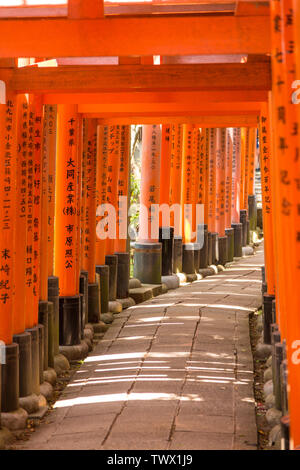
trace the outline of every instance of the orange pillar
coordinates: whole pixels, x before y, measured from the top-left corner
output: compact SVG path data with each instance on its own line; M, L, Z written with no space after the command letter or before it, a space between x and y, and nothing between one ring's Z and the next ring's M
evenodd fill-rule
M16 231L16 171L17 157L16 134L16 96L7 91L6 104L0 104L0 129L1 135L0 154L0 248L0 343L2 364L1 369L2 382L1 393L1 412L16 411L19 407L19 346L13 340L13 333L16 322L12 315L20 316L19 322L24 322L24 309L19 312L14 308L15 298L19 295L18 287L15 283L16 264L15 251L15 241L18 235Z
M272 197L273 187L271 179L271 173L270 160L272 157L270 153L270 123L267 103L263 103L261 111L259 131L260 153L261 184L262 196L263 223L264 237L265 276L267 284L267 294L274 296L275 294L275 282L274 259L274 239L272 213Z
M226 229L231 228L232 212L232 191L233 155L233 128L226 128L226 144L225 167L225 225Z
M142 159L141 182L139 228L138 241L135 245L134 262L134 276L146 283L160 284L161 280L161 245L158 241L158 232L159 220L158 207L160 195L160 163L161 141L161 125L144 125L142 129Z
M117 194L118 198L117 205L117 237L115 243L115 254L118 260L117 279L117 291L116 293L117 299L124 299L128 298L130 271L130 254L127 250L128 222L128 197L129 175L130 149L130 126L122 125L120 131L120 149L118 171L118 182Z
M54 228L55 206L55 183L56 161L56 136L57 114L57 105L45 105L46 113L46 120L45 143L45 151L47 151L48 159L48 230L48 277L53 276L54 264Z
M33 220L33 275L34 315L34 325L39 324L39 300L47 300L48 283L47 276L40 278L40 263L45 261L45 265L47 265L47 259L45 260L41 259L41 250L46 250L46 246L41 244L41 193L42 181L41 160L43 132L43 109L41 97L40 95L34 95L33 98L34 122L34 197Z
M231 206L232 210L232 214L231 223L239 223L240 217L240 211L241 205L240 196L241 174L241 128L233 128L232 153L232 202Z
M217 135L216 140L216 194L215 219L216 221L215 228L220 238L225 236L225 158L226 132L226 128L216 128Z
M96 212L96 272L99 277L100 291L101 312L104 313L108 312L109 308L109 266L105 265L106 242L105 223L105 211L101 210L107 201L107 177L108 155L108 140L109 130L108 126L97 125L97 163L96 186L97 209Z
M47 204L47 263L48 285L48 351L48 363L49 367L54 367L54 356L59 353L59 281L58 277L54 276L54 235L55 213L55 190L56 168L56 138L57 116L57 105L44 105L44 147L43 152L47 161L47 186L46 190ZM42 202L42 232L43 230L43 220L45 224L46 209L45 206L46 202L43 197ZM45 265L40 268L44 269Z
M117 236L115 244L115 251L121 253L125 253L127 248L127 209L128 205L127 201L128 195L129 171L130 145L130 126L122 125L120 131L120 150L118 171L117 192L118 199L117 206L118 210L117 215Z
M97 132L97 167L96 188L97 204L97 208L102 205L106 203L107 170L108 158L107 146L108 144L108 127L104 126L98 125ZM96 265L105 265L105 255L106 239L99 236L97 236L96 241ZM97 227L99 223L99 229L96 229L97 234L100 235L103 231L103 227L101 230L101 222L104 218L98 215L96 219Z
M169 206L170 198L170 187L171 165L171 147L172 143L170 138L171 130L171 125L162 125L161 140L161 147L160 170L160 199L159 201L160 205L165 204ZM162 213L159 214L160 220L159 227L165 226L169 226L169 223L162 219Z
M56 176L55 241L54 274L59 277L60 295L60 344L69 345L80 343L81 333L81 310L80 303L78 271L76 267L76 254L77 232L76 228L77 220L77 200L79 190L77 177L78 173L77 132L77 105L58 105L57 114L57 143Z
M83 245L84 252L83 267L88 273L88 282L91 284L95 283L95 272L96 228L96 166L97 144L97 123L96 119L87 119L86 126L87 126L86 139L87 139L86 146L86 157L85 180L85 222Z
M299 14L299 6L295 1L295 17L292 0L281 0L281 7L283 50L283 72L286 104L285 104L287 131L287 161L288 173L281 172L281 185L285 185L290 177L291 200L290 212L287 216L288 232L289 237L283 244L289 243L290 248L289 253L291 257L288 261L290 274L287 295L287 309L284 313L286 317L286 337L288 372L288 406L290 418L290 449L300 449L300 420L299 401L300 385L299 362L299 338L300 332L299 309L299 297L296 291L300 278L300 251L299 246L300 222L299 199L300 192L299 163L300 142L299 137L299 105L293 104L293 82L298 78L299 52L299 25L296 18Z
M16 236L15 231L16 175L16 98L12 95L8 95L6 105L0 103L0 125L1 133L0 158L1 162L0 175L0 219L1 223L0 238L1 269L0 270L0 306L1 310L0 323L0 340L6 345L12 345L13 328L14 324L12 312L15 295L15 272L16 268L15 261L15 250L14 241ZM18 315L20 313L14 312Z
M180 206L181 200L181 191L182 169L182 125L171 125L171 152L170 175L170 205L176 205L174 208L177 206L177 213L178 215L177 220L174 211L171 212L170 219L170 223L171 227L174 227L174 237L181 238L182 234L181 215L181 210Z
M192 180L192 209L193 213L192 226L192 230L194 234L192 242L197 243L197 225L199 225L201 221L200 219L201 214L199 209L199 192L200 170L200 131L198 126L195 126L193 133L193 151Z
M28 95L17 95L17 138L18 146L16 176L17 180L16 195L16 235L22 232L26 226L27 206L27 145L28 101ZM25 328L25 276L26 254L26 230L23 236L15 236L15 255L18 260L18 269L15 270L15 283L18 287L18 293L15 297L13 305L14 334L20 334L24 332Z
M215 232L215 204L216 182L216 128L209 128L209 164L208 187L208 229L211 233Z
M118 197L117 193L118 169L119 165L120 147L120 126L118 125L116 126L109 126L108 145L108 156L107 179L107 203L111 205L112 210L115 214L115 221L116 221ZM109 227L109 235L106 242L106 255L113 255L115 251L116 231L116 222L113 222L114 227ZM111 228L113 230L110 232Z
M193 232L193 155L195 155L193 142L194 130L194 126L191 124L184 124L183 127L182 156L182 190L181 194L182 214L182 228L183 234L182 257L182 268L184 273L189 274L194 274L195 270L194 255L194 247L193 242L195 234Z
M27 155L27 218L26 228L27 232L26 238L27 240L26 249L26 288L25 292L26 306L26 315L25 320L26 328L32 328L37 322L37 315L35 310L34 297L34 238L33 234L34 230L34 182L34 119L33 96L29 94L29 103L27 129L28 129L27 136L27 146L28 150Z
M240 183L240 210L244 210L245 208L244 204L245 202L245 197L244 199L245 191L245 165L246 155L247 129L245 128L241 128L241 162Z
M206 225L208 226L208 221L209 193L209 157L210 141L209 136L210 138L210 130L209 128L205 128L201 131L203 132L204 142L204 152L205 164L204 162L205 168L204 166L205 172L205 187L204 206L204 220Z
M182 226L181 195L182 167L182 126L177 124L171 125L171 139L170 170L170 226L174 227L173 262L173 272L177 273L182 271Z
M183 227L182 225L183 235L183 243L187 244L192 242L193 237L193 233L192 219L193 215L192 211L193 195L193 142L194 126L190 124L183 124L183 140L182 147L183 145L182 168L182 190L181 194L182 214L182 219Z
M226 264L228 256L227 255L227 238L225 235L225 164L226 142L226 128L217 128L216 149L216 202L215 217L216 221L215 228L218 235L218 260L219 264L224 265Z

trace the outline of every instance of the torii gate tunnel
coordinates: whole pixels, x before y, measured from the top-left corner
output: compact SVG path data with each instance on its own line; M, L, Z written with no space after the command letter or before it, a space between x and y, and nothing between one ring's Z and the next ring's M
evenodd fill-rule
M257 241L257 227L263 228L264 244L263 293L263 346L272 354L275 407L280 413L283 449L300 449L300 297L297 291L300 281L300 2L296 0L244 1L207 0L203 2L180 0L114 3L101 0L64 0L49 3L41 0L30 6L11 1L11 6L0 5L0 321L1 384L0 405L3 426L9 426L8 415L21 409L26 423L27 413L39 408L38 400L29 412L27 408L28 397L37 396L54 370L58 373L69 367L68 360L87 355L86 332L90 324L97 324L111 312L117 312L135 303L129 291L134 284L132 277L138 284L179 286L183 279L191 282L245 254ZM141 126L141 171L138 231L128 230L131 187L133 130L136 125ZM261 173L261 205L256 204L255 177Z

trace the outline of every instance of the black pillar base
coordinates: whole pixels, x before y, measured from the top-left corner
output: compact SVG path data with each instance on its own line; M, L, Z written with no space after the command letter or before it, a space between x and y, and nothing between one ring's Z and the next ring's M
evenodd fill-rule
M240 222L242 225L242 245L243 247L247 245L247 211L246 209L242 209L241 211L240 209Z
M208 232L208 237L207 241L208 245L208 266L211 266L212 264L212 233L210 232Z
M203 244L200 250L199 268L204 269L202 268L206 268L209 265L208 260L208 228L207 224L203 224L205 225L202 225L201 230L203 230Z
M227 237L227 252L228 262L232 262L234 257L234 229L232 228L228 228L224 230Z
M0 408L2 412L9 412L17 410L19 407L19 345L13 342L11 345L0 346L4 348L5 364L2 364L1 371L1 404Z
M80 344L81 340L81 299L80 295L71 296L59 297L59 344L62 346L70 346Z
M174 227L159 227L159 241L162 245L162 276L172 275L173 271L173 251L174 231Z
M54 276L50 276L48 279L48 301L53 303L53 347L54 355L59 354L59 322L60 324L59 317L59 281L58 277Z
M105 262L109 267L109 300L112 301L116 300L117 288L117 277L118 259L116 255L106 255L105 258Z
M263 296L263 333L264 343L267 344L271 344L271 334L272 314L272 301L275 297L273 295L265 294Z
M47 301L39 301L39 311L38 318L39 324L43 325L44 328L43 333L43 344L44 348L43 355L43 365L42 363L43 370L47 370L48 368L48 352L49 348L48 339L49 334L48 329L48 308L49 302Z
M32 368L32 393L39 395L40 375L40 368L39 364L40 360L39 339L39 329L38 327L35 327L28 329L25 331L31 334L31 346Z
M128 291L129 291L130 268L130 254L126 252L116 252L115 254L118 260L117 279L117 299L124 299L129 297Z
M182 255L183 253L182 260L182 269L185 274L193 274L195 273L194 254L194 244L192 243L186 243L182 245Z
M53 303L48 301L48 367L54 368L54 318Z
M161 243L151 243L143 242L145 243L135 242L134 259L134 277L138 279L143 283L148 284L161 284L161 269L162 263L161 248Z
M96 265L96 272L100 277L100 295L101 309L101 313L108 313L109 309L109 266L105 265Z
M23 333L14 335L12 340L19 345L19 396L24 397L28 396L32 394L32 364L31 335L28 331Z
M280 410L282 410L281 395L280 373L282 361L283 361L283 344L280 342L276 342L274 345L275 357L275 361L273 372L273 376L275 379L273 383L274 388L275 402L275 407Z
M196 273L198 273L200 266L200 244L198 243L194 243L194 268Z
M217 265L218 263L218 234L217 232L213 232L211 233L212 241L212 263L213 265Z
M227 246L227 236L221 236L223 237L218 237L219 259L218 261L219 263L219 264L224 266L227 262L228 261Z
M39 382L40 384L44 382L43 374L44 368L44 326L40 324L39 324L35 327L38 329L39 341Z
M177 273L182 272L182 237L180 236L174 236L173 258L173 269L174 273Z
M100 301L99 288L98 283L89 283L88 286L88 322L93 323L98 323L100 320Z
M234 230L234 257L242 257L242 224L240 223L232 223L232 225L231 225Z
M272 323L276 323L276 300L275 297L272 301Z
M89 300L88 295L89 297L88 290L88 271L84 270L81 270L80 274L79 283L79 293L82 294L82 304L81 309L82 325L84 328L84 326L89 320Z

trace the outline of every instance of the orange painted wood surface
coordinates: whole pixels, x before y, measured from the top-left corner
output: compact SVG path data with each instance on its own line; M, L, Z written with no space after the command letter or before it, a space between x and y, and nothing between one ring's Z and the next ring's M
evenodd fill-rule
M169 18L162 16L128 18L84 19L25 19L21 22L14 19L1 20L0 33L0 57L81 57L146 55L223 54L265 54L270 52L269 22L267 17L240 17L216 15L217 16L181 16ZM11 35L12 30L16 33Z
M51 92L92 92L129 91L133 89L143 91L199 91L203 90L211 91L224 90L231 91L254 90L270 90L271 84L270 64L266 62L245 64L199 64L159 65L83 66L35 67L23 67L6 73L10 85L15 91L22 92L42 93ZM2 70L0 76L5 76Z

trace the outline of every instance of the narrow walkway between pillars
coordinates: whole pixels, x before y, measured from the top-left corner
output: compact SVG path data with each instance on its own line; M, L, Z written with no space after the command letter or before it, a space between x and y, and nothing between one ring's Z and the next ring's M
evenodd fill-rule
M257 436L253 390L253 363L249 335L249 314L261 306L261 267L263 263L263 250L260 246L254 255L233 263L231 268L214 276L184 286L124 311L118 316L97 347L86 359L55 405L55 409L26 444L19 446L25 449L246 449L256 449Z

